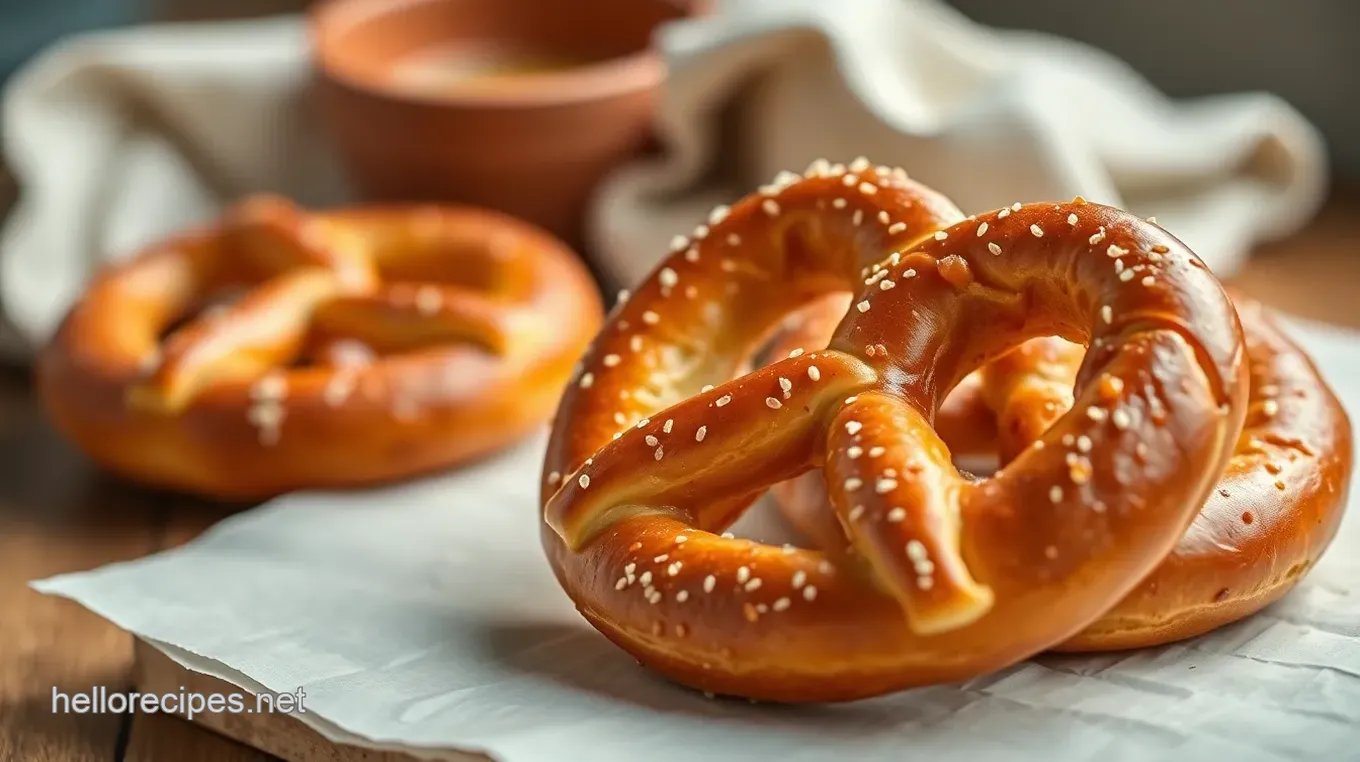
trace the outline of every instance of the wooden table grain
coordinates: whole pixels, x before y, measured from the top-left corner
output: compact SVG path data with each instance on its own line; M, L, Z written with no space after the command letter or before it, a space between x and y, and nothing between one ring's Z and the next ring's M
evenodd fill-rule
M184 542L225 516L227 510L181 497L144 491L104 476L56 434L38 409L25 371L0 371L0 762L137 761L258 762L273 758L170 716L140 714L66 714L53 712L52 691L87 691L96 686L129 691L132 644L129 636L71 602L37 595L26 587L29 580L137 557ZM1360 227L1360 196L1334 200L1314 224L1289 240L1263 247L1233 282L1249 294L1279 308L1306 317L1360 329Z

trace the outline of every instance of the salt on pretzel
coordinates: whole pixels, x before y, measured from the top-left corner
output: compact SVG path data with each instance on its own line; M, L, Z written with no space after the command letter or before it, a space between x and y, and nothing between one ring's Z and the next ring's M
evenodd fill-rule
M608 320L559 408L543 475L544 547L559 581L588 621L643 663L684 684L717 693L780 701L847 700L990 672L1068 639L1118 602L1172 550L1228 462L1246 414L1245 360L1239 320L1221 286L1186 247L1158 226L1113 208L1080 201L1017 206L966 219L948 200L893 170L858 160L848 167L817 162L802 176L787 173L674 242L673 252ZM947 392L969 373L1029 339L1052 335L1088 344L1071 410L993 477L975 482L960 475L931 423ZM855 554L840 560L816 550L776 548L718 535L768 487L820 466ZM769 327L808 302L839 291L857 294L826 350L801 353L731 379ZM1091 448L1069 459L1077 437Z
M1353 435L1348 417L1308 356L1279 329L1263 305L1242 295L1233 295L1244 333L1249 363L1250 405L1246 426L1237 441L1234 456L1197 516L1170 554L1131 593L1074 637L1053 648L1060 651L1098 651L1157 646L1199 635L1247 616L1282 597L1299 582L1331 543L1342 517L1350 486ZM1071 393L1084 352L1082 346L1052 337L1035 339L985 366L949 395L936 424L955 458L979 458L997 454L1004 464L1035 442L1046 428L1071 409ZM818 472L811 472L772 488L776 501L793 524L819 547L843 547L845 533L828 506L825 483ZM823 346L830 339L833 308L823 305L779 338L772 351L802 346Z
M220 499L256 499L298 488L347 487L399 479L451 465L508 446L548 420L575 361L602 319L603 307L586 269L563 244L534 228L499 214L471 209L436 207L367 207L310 214L275 196L245 199L215 224L179 235L99 274L71 310L38 361L38 389L56 425L104 467L134 480Z

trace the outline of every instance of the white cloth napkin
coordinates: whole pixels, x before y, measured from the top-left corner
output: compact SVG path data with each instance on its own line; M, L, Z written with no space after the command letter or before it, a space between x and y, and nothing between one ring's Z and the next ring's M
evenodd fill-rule
M1292 231L1309 219L1324 195L1326 156L1319 134L1293 109L1270 94L1235 95L1173 103L1124 65L1098 50L1053 36L982 28L936 0L735 0L710 18L670 27L660 37L671 71L659 118L659 132L670 150L661 159L629 168L606 186L594 210L591 238L606 271L626 287L652 268L675 233L688 233L715 204L728 203L784 170L800 171L817 157L847 163L861 154L880 164L897 165L951 197L968 214L1019 201L1066 200L1078 195L1152 217L1183 240L1221 275L1229 274L1254 243Z
M984 29L931 0L724 0L712 17L671 26L658 37L672 72L658 120L666 157L626 169L600 193L591 222L599 269L617 285L629 285L653 265L674 233L690 230L715 203L728 201L784 170L823 156L848 161L858 155L900 166L950 195L968 212L1015 202L1083 196L1154 216L1225 275L1255 241L1292 231L1309 217L1323 196L1324 150L1313 128L1288 106L1267 95L1238 95L1177 104L1164 99L1123 66L1095 50L1053 37ZM10 81L2 117L5 158L22 187L22 201L0 238L1 355L20 360L46 340L96 264L216 212L224 200L252 191L277 191L318 206L349 199L332 155L306 107L307 55L304 27L295 17L253 22L145 27L81 36L47 50Z
M152 641L186 667L254 691L304 692L306 713L295 716L333 740L449 758L439 750L481 750L504 762L712 762L757 760L891 762L909 758L953 762L1029 759L1108 762L1206 759L1257 762L1356 760L1360 726L1360 494L1356 494L1332 547L1297 590L1261 614L1198 639L1162 648L1101 656L1045 656L976 680L839 706L790 708L711 700L659 680L585 624L557 585L539 547L536 487L543 442L541 438L482 465L398 487L348 494L298 493L225 521L190 544L152 557L41 581L37 590L74 599L118 625ZM1360 343L1354 334L1297 325L1294 329L1350 410L1360 410ZM757 518L738 529L742 535L779 543L778 527Z
M350 198L330 149L321 138L306 99L308 76L306 29L297 17L248 22L159 25L81 35L53 46L14 76L3 97L4 159L20 185L21 198L0 236L0 306L7 321L0 321L0 355L21 361L49 337L99 262L123 257L176 229L212 218L225 202L248 192L277 191L310 205L335 204Z

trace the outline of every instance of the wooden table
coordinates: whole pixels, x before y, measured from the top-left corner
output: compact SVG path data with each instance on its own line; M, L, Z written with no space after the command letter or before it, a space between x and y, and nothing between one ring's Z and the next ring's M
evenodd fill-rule
M73 603L35 594L26 587L28 580L144 555L186 541L225 515L223 510L177 496L145 492L103 476L55 434L35 404L26 372L0 372L0 761L150 760L260 761L271 757L165 715L103 715L53 714L52 689L74 692L105 685L109 691L130 690L131 638ZM1292 239L1263 248L1234 282L1250 295L1299 315L1360 329L1360 225L1360 196L1336 199L1312 227Z

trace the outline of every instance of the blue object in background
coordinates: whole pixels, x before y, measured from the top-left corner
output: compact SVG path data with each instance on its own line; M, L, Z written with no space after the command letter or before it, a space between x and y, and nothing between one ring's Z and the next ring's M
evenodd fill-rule
M123 25L143 20L145 14L141 0L0 0L0 81L5 80L30 57L61 37L85 31Z

